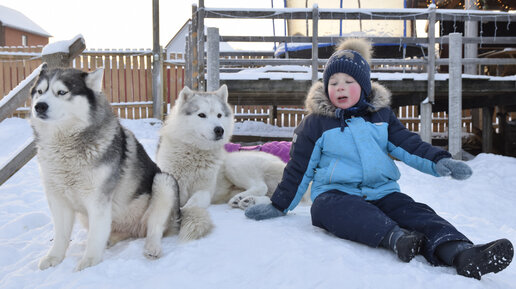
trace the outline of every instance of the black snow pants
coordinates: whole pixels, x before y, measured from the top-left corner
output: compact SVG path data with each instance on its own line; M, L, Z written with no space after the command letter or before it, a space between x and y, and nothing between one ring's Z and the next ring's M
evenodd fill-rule
M392 193L378 200L368 201L359 196L351 195L335 190L320 194L314 201L311 208L312 224L328 231L337 237L365 244L376 248L387 233L397 225L410 231L417 231L424 234L425 238L421 253L432 265L445 265L435 255L435 249L441 244L451 241L470 241L452 225L441 217L426 204L416 202L406 194L400 193Z

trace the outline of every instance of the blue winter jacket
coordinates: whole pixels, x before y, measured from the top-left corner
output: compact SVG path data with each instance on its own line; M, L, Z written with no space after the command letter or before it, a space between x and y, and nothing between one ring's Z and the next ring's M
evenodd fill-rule
M364 116L340 119L336 116L335 109L324 92L322 83L316 83L310 90L305 105L309 113L296 129L290 153L291 158L286 167L281 181L271 199L274 206L285 212L295 208L312 182L311 195L312 200L322 193L335 189L349 194L361 196L367 200L377 200L391 193L401 191L397 181L400 177L400 173L391 156L392 156L423 172L436 176L435 163L442 158L451 157L449 153L422 141L418 134L411 132L405 128L390 109L390 92L378 83L372 83L373 91L369 101L373 107Z

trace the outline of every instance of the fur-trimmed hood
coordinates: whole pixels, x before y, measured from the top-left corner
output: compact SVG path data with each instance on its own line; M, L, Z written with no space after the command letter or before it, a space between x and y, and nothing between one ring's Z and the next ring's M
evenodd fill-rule
M305 101L305 107L309 114L317 114L326 116L335 117L335 112L337 108L334 106L326 95L324 91L324 87L323 83L319 81L312 86L309 91ZM369 108L370 111L377 111L385 107L389 107L391 102L391 92L386 88L380 84L375 82L371 82L372 89L370 97L369 102L374 108Z

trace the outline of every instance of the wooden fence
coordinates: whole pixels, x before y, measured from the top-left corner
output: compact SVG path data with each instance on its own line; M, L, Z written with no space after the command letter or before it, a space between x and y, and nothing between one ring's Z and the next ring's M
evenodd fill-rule
M100 67L104 68L104 92L112 104L115 113L122 118L136 119L152 117L152 85L151 50L88 50L74 59L72 67L86 71L92 71ZM6 95L37 67L41 64L40 54L43 47L0 47L0 99ZM184 66L164 62L164 103L171 104L184 85ZM27 103L22 107L13 115L23 117L29 112L30 103ZM169 105L167 105L164 112L168 111Z
M74 60L73 66L84 71L92 71L100 67L104 67L104 92L112 104L114 112L121 118L136 119L152 117L151 68L151 50L87 50ZM0 99L6 95L28 75L41 64L40 54L42 47L0 47ZM303 107L295 106L275 107L269 106L254 106L242 105L233 107L236 121L242 121L246 120L259 121L281 127L294 127L298 125L305 115ZM184 65L172 62L164 62L164 110L166 114L184 85L185 73ZM395 112L408 129L415 131L420 131L419 106L405 106L398 108ZM446 132L448 119L445 112L433 113L432 127L434 133ZM468 132L472 131L470 110L463 110L463 129ZM18 117L28 117L30 103L26 103L23 107L20 107L14 115ZM182 59L182 55L169 55L168 59ZM496 116L493 120L495 128L497 128ZM511 119L515 119L516 115L512 115Z

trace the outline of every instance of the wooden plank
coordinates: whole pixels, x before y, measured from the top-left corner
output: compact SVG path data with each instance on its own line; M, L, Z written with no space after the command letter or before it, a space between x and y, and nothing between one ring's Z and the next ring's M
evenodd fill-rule
M109 101L109 102L113 102L113 95L112 74L112 56L107 54L106 53L104 60L104 92Z
M335 19L358 20L364 19L371 20L403 20L428 19L429 10L417 8L405 8L402 12L397 9L334 9L320 8L318 13L319 19ZM251 8L246 10L226 8L203 8L203 18L249 18L272 19L313 19L313 13L311 8L286 8L279 11L272 8ZM505 12L490 12L474 10L453 10L446 9L435 11L436 19L450 21L496 21L502 19L509 21L516 21L516 15Z
M24 70L23 79L26 79L33 71L35 68L36 70L37 66L33 69L33 65L31 64L35 61L26 60L28 61L24 61ZM21 106L22 108L26 108L30 109L31 97L27 97L23 104ZM26 114L27 113L22 113L21 112L20 117L25 118Z
M139 57L138 55L139 67L138 71L139 91L140 101L146 101L146 94L145 73L146 69L145 56L141 55Z
M181 66L173 66L174 68L171 74L170 89L170 96L169 100L170 106L171 108L175 102L176 97L177 99L178 89L178 83L180 72L180 70Z
M163 105L166 105L168 102L170 96L171 76L172 71L171 70L171 65L166 65L164 62L162 72L163 70L163 94L162 92L163 98ZM165 109L164 112L166 113Z
M98 55L96 59L96 68L105 68L104 61L104 57L106 56L102 55Z
M176 92L175 90L173 101L171 102L171 106L174 104L180 91L182 90L185 85L185 73L186 73L185 69L186 69L184 65L178 67L176 82Z
M125 62L125 58L123 55L119 55L118 78L119 76L119 87L120 99L119 97L120 102L127 102L127 96L126 92L127 82L125 72L125 67L126 63Z
M98 56L96 55L92 55L90 56L89 57L89 65L87 71L95 71L97 68L97 60Z
M237 135L233 135L231 138L231 142L240 143L264 142L277 141L292 141L292 137L279 137L259 136L251 136Z
M118 107L118 117L121 118L126 118L126 107L124 106L120 107Z
M36 146L33 140L26 144L19 152L0 169L0 186L6 181L13 175L22 167L35 156L37 151Z
M137 105L135 105L133 111L133 119L141 119L141 115L140 110L141 110L141 106Z
M7 80L7 78L4 74L4 68L6 65L6 63L2 61L0 61L0 100L8 93L7 90L6 84Z
M18 83L17 76L17 67L16 62L11 62L10 65L10 69L11 81L9 89L9 91L13 89L16 85Z
M78 56L74 59L73 64L73 66L72 67L76 69L82 69L82 58L84 57L82 54Z
M139 67L138 58L136 54L138 52L134 51L134 53L131 57L132 66L131 70L132 74L132 79L133 83L132 85L133 101L141 101L141 97L139 93L140 89L139 88L140 83L139 80Z
M119 62L119 56L117 55L113 55L111 59L112 67L111 66L112 86L113 86L112 91L112 102L116 103L121 102L119 86L120 86L119 75L119 68L118 70Z
M130 55L126 55L125 57L124 55L125 64L125 68L126 88L126 102L134 102L134 91L133 82L132 63L132 59ZM132 116L132 112L130 115Z
M145 60L146 58L146 70L145 74L146 90L146 95L145 93L146 98L145 101L152 101L152 62L151 57L150 55L146 55Z
M6 78L4 90L4 95L8 94L11 90L13 88L12 85L13 79L12 81L11 69L12 71L11 67L12 63L10 62L6 62L4 66L4 77Z
M130 119L134 119L134 107L136 106L132 105L127 105L126 108L126 114L125 118Z

